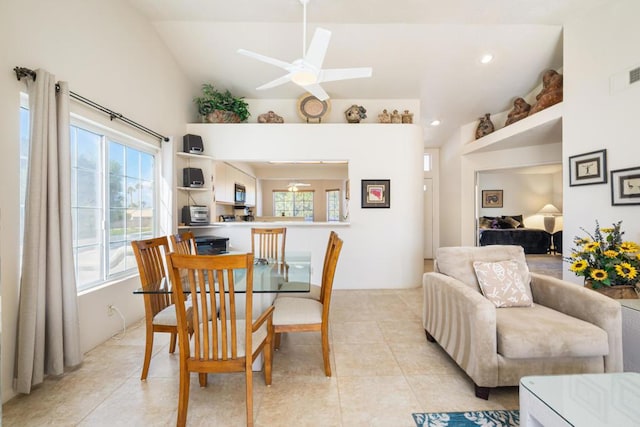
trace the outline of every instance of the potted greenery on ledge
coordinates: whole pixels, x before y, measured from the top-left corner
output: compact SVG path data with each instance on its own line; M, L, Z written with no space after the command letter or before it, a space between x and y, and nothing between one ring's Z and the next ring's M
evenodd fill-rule
M570 270L577 275L585 277L585 286L615 298L638 298L637 292L640 285L640 245L631 241L623 241L622 237L624 233L621 229L622 220L607 228L601 228L596 220L596 229L593 235L587 232L587 237L576 237L573 242L577 247L572 250L572 255L565 259L571 263Z
M231 94L229 90L222 92L218 90L211 84L202 84L202 96L193 98L198 108L198 112L205 122L212 123L238 123L246 121L250 115L248 108L248 103L241 97L236 97Z

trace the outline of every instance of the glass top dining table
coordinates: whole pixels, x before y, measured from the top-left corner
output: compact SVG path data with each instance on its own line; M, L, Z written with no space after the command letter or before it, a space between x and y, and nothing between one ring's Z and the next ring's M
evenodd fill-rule
M253 276L253 293L282 293L309 292L311 276L311 252L293 252L285 254L285 269L281 268L280 263L260 258L254 259ZM162 282L146 288L141 287L134 290L133 294L163 294L172 292L168 278L163 278ZM235 292L246 293L246 269L239 269L234 271ZM230 252L214 256L225 256L229 254L240 254L244 252Z

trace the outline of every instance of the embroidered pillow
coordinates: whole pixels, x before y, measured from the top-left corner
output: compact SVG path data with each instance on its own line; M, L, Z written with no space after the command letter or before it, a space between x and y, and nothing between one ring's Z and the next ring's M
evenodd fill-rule
M529 284L524 281L522 272L519 270L517 261L512 260L496 262L485 262L475 261L473 265L480 287L484 296L492 302L497 308L506 307L527 307L533 304Z

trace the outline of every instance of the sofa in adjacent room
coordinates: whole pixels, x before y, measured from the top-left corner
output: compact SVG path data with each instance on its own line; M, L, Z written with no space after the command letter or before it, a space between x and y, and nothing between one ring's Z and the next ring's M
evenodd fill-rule
M540 375L616 372L622 371L622 349L621 310L619 302L579 285L548 276L528 272L523 247L499 246L438 248L434 265L435 271L423 275L423 324L428 340L437 342L467 374L475 384L476 396L487 399L491 388L503 386L518 386L521 376Z

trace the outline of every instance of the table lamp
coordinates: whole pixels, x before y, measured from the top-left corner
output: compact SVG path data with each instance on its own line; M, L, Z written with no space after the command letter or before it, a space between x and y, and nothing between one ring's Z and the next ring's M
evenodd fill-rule
M545 229L548 233L552 234L555 227L556 216L561 215L561 211L556 207L552 204L547 204L537 213L544 216L544 225Z

